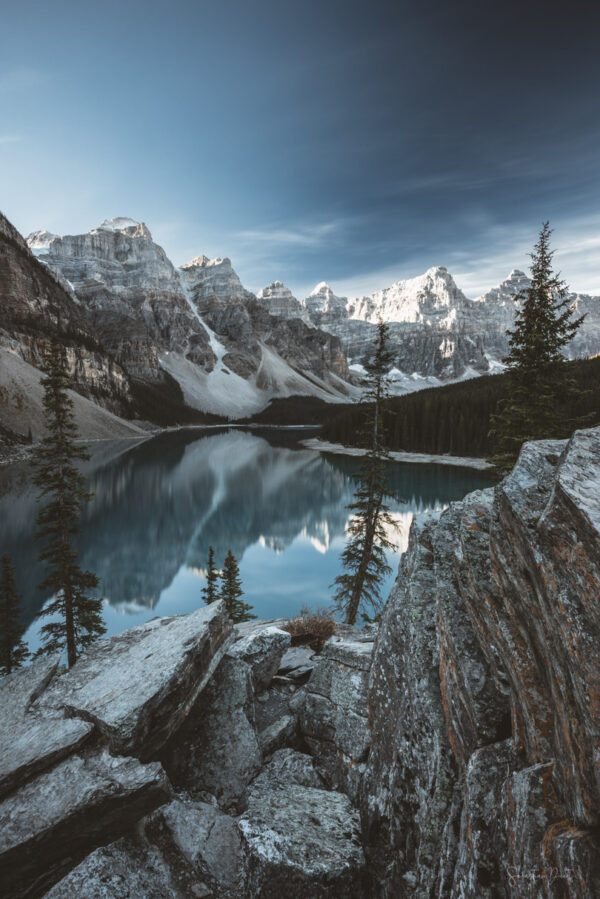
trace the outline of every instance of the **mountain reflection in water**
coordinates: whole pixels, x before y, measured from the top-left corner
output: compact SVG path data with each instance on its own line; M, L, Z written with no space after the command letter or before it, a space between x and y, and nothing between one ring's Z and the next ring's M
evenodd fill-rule
M304 605L314 608L329 604L330 585L340 570L340 559L359 459L340 456L323 456L296 443L306 432L230 430L216 431L191 430L166 433L145 442L104 442L91 445L92 459L83 467L95 498L85 509L77 542L82 566L98 573L108 632L114 633L158 615L186 613L200 606L208 548L212 544L219 565L230 547L239 561L246 598L260 618L287 616L296 612ZM34 537L37 502L28 467L19 465L0 469L0 550L12 555L28 624L46 599L36 587L43 577ZM393 537L400 552L404 549L413 512L441 508L470 491L490 484L485 473L447 466L394 464L389 467L389 486L401 499L391 504L399 528ZM27 634L32 647L36 647L38 623L34 621ZM398 557L391 554L392 572L384 596L396 575Z

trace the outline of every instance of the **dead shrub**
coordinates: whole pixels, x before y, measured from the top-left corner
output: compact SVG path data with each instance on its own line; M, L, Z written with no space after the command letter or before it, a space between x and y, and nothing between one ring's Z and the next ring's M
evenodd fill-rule
M288 620L282 628L290 633L292 638L291 645L308 645L316 651L320 651L328 638L336 633L336 623L331 609L323 608L312 610L304 606L300 611L299 615Z

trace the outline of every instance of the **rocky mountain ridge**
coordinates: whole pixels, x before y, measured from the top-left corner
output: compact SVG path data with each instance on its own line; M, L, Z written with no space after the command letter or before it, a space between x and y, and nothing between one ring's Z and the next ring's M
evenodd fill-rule
M514 324L516 295L531 285L528 276L518 269L513 270L505 281L476 299L467 298L444 266L436 266L415 278L398 282L373 294L353 299L337 296L326 282L321 282L299 306L315 325L338 336L350 361L358 367L368 359L373 343L376 324L380 317L390 325L390 346L395 354L394 373L399 393L411 387L407 380L412 376L447 381L470 375L496 372L502 368L502 361L508 350L506 331ZM568 348L567 355L571 358L582 358L600 352L600 298L571 292L570 297L577 314L587 314L584 324ZM293 305L274 306L275 315L294 316L298 313Z
M243 287L228 258L209 259L202 254L177 270L153 239L147 226L123 217L104 222L86 234L61 237L37 231L28 238L39 259L58 275L68 281L99 339L134 376L150 383L161 383L167 372L180 386L188 406L227 417L242 417L264 408L273 396L314 395L331 402L347 399L355 392L348 380L347 364L338 339L301 321L273 316Z
M39 368L50 337L55 334L66 349L67 358L76 389L87 400L77 399L77 412L81 424L88 422L88 435L109 434L113 424L121 436L128 431L127 425L118 421L115 416L129 416L132 408L132 392L129 374L110 353L106 351L66 282L39 262L20 235L7 219L0 215L0 396L2 400L1 420L4 425L25 435L30 431L35 438L41 431L41 393Z

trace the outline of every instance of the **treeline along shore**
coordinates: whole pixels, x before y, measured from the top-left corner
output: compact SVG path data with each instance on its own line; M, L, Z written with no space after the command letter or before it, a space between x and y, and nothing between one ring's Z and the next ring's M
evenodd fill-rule
M499 400L505 394L507 374L499 374L479 377L441 387L431 388L391 399L385 419L389 449L399 451L479 457L488 457L493 453L494 443L490 422L491 417L497 410ZM591 413L589 427L600 423L600 355L589 359L570 362L569 367L579 386L586 392L578 401L575 408L571 402L564 410L565 419ZM324 423L319 436L326 441L353 446L361 446L361 426L365 416L365 405L357 404L344 409Z

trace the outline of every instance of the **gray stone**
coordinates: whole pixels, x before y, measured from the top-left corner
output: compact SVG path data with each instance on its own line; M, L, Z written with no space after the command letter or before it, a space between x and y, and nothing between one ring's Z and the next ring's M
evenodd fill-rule
M183 890L159 851L154 847L139 846L130 839L121 839L107 846L95 850L61 880L45 895L45 899L178 899L211 897L212 893L200 879L190 879Z
M53 682L35 705L41 710L56 709L95 723L113 751L137 755L143 759L152 758L181 725L227 648L231 625L226 617L223 604L219 601L187 615L155 619L92 645L72 669Z
M189 791L194 797L203 791L213 794L223 809L235 809L244 805L247 786L260 770L261 753L254 725L254 697L251 670L245 662L225 655L211 681L201 695L184 725L165 749L161 757L164 765L176 789Z
M193 872L219 896L242 895L245 875L241 837L235 820L212 805L188 800L176 799L155 812L146 826L151 838L157 827L168 832L168 838L188 864ZM160 841L164 844L164 835Z
M56 673L60 657L37 659L32 665L0 679L0 797L4 796L26 780L80 748L94 729L92 724L78 719L66 718L60 713L41 714L31 710L31 704L43 691Z
M323 780L315 769L311 756L290 748L284 748L276 751L253 782L252 788L261 787L274 787L292 783L302 786L324 789L325 785Z
M137 820L152 811L169 798L170 788L162 767L157 762L143 765L135 759L114 757L104 750L98 754L86 757L75 755L58 764L55 768L36 777L0 803L0 879L8 896L15 897L38 893L53 884L63 874L100 843L108 842L134 825Z
M374 643L357 640L354 629L346 637L334 636L327 641L321 654L314 659L315 667L305 689L305 698L298 711L300 730L329 786L343 790L356 802L371 737L368 725L367 707L368 674Z
M270 755L276 750L281 748L292 739L296 729L296 720L294 716L290 715L285 715L271 724L263 730L259 732L258 737L259 744L263 757Z
M307 678L312 672L315 666L314 655L314 650L308 647L302 646L290 646L283 655L279 667L278 674L287 676L293 680L301 680Z
M373 641L359 642L352 642L339 637L334 636L329 638L323 647L322 654L324 658L328 658L350 667L366 670L370 668L373 646Z
M249 793L248 809L238 820L248 859L248 895L274 899L308 899L334 899L355 899L368 896L365 860L361 845L358 814L345 795L289 783L275 788L259 785Z
M260 692L268 687L273 677L277 673L283 655L290 645L291 637L289 633L274 626L269 626L245 636L235 642L229 650L229 656L241 659L251 666L255 691Z
M292 708L292 703L297 693L297 689L293 682L287 680L283 681L277 678L273 680L268 690L256 696L255 711L256 727L259 732L264 730L282 717L293 713Z
M371 866L376 897L438 895L438 872L444 844L444 830L452 812L460 816L460 808L453 804L456 779L456 766L448 738L439 675L436 620L436 586L433 543L436 521L413 520L407 553L402 558L399 576L383 611L373 662L369 692L370 725L373 741L361 787L361 814L365 850ZM406 873L414 879L414 887L407 891Z

